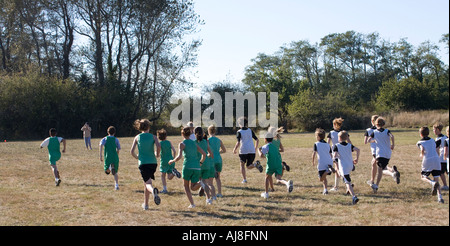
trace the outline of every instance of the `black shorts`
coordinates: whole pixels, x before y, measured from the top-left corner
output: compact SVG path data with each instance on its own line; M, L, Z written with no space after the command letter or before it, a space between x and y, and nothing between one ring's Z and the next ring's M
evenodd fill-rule
M323 178L321 177L326 173L328 175L332 175L330 174L332 173L327 170L321 170L317 172L319 173L318 174L319 178Z
M441 174L442 173L441 170L432 170L431 172L427 172L423 171L421 173L422 176L426 176L427 177L431 175L434 177L439 177Z
M154 180L155 180L155 178L154 173L155 173L157 168L157 164L141 164L139 167L140 172L144 182L147 182L150 178Z
M254 161L256 157L256 154L239 154L240 159L241 163L246 163L246 165L247 167L253 164Z
M389 163L390 159L385 158L381 157L380 157L376 159L376 164L377 162L378 167L382 168L383 170L386 169L386 168Z
M441 173L443 174L447 173L448 175L447 164L446 162L441 162Z
M351 181L350 175L344 175L343 180L345 184L351 184L352 180Z

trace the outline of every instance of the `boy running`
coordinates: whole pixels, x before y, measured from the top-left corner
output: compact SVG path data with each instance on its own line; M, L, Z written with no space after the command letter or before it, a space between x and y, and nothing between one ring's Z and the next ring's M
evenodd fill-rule
M263 172L263 167L261 166L259 161L254 162L256 155L256 150L259 144L259 140L251 129L247 127L248 123L247 118L243 117L238 119L238 123L240 128L237 133L237 141L233 151L234 154L237 154L237 150L239 147L240 168L243 179L242 183L244 184L247 183L246 174L246 169L252 169L256 167L260 172ZM255 140L256 144L253 143L253 140Z
M312 157L312 161L313 167L315 164L315 159L316 155L318 164L317 165L319 181L323 182L323 196L328 194L327 186L328 184L327 179L327 175L332 175L330 174L336 172L334 168L332 167L333 163L332 156L332 150L329 144L324 141L326 133L323 129L316 129L315 135L317 141L314 145L314 149Z
M293 181L291 180L287 181L282 179L283 169L281 161L279 149L272 143L273 137L272 133L269 132L264 136L266 145L258 149L259 157L267 159L266 171L265 186L265 191L260 196L266 199L269 198L269 189L270 183L273 183L272 175L275 174L276 180L277 182L286 186L289 193L293 191Z
M395 146L395 142L393 134L387 129L383 128L386 122L385 122L384 118L380 117L376 121L376 125L377 129L373 131L370 137L367 141L371 143L376 143L376 161L378 168L378 173L377 180L375 184L371 184L372 189L376 193L379 187L380 182L383 175L387 175L392 177L398 185L400 182L400 174L396 166L394 164L393 168L388 167L389 162L391 158L392 152Z
M115 182L115 190L119 190L118 180L119 160L119 152L121 148L119 141L115 136L116 130L114 126L110 126L107 130L108 136L103 138L99 143L100 147L99 151L100 157L100 161L103 161L102 153L103 151L103 146L105 146L104 157L104 170L107 175L111 173L113 174Z
M439 149L439 145L434 140L429 137L429 127L422 127L419 131L420 137L422 138L417 144L420 150L420 157L423 158L422 162L422 166L421 179L425 182L431 185L432 191L432 195L438 195L438 203L444 203L439 182L439 179L441 175L441 168L440 161L438 153ZM435 180L431 180L428 176L432 175Z
M45 139L40 145L40 148L46 147L48 148L50 165L52 169L55 179L55 185L58 186L60 185L61 181L58 169L57 170L56 162L60 160L61 156L60 147L60 143L63 142L63 148L62 153L65 153L66 149L66 140L60 137L56 137L57 132L55 128L50 128L49 133L50 137Z
M350 174L355 166L358 162L360 154L360 150L358 148L347 142L348 138L348 133L345 131L341 131L338 136L339 140L339 143L335 145L333 152L334 154L334 158L338 159L337 173L342 177L345 184L346 184L347 190L352 196L352 203L353 205L357 204L359 200L356 195L353 189L352 179L351 181ZM356 151L357 156L353 161L352 152Z
M160 165L161 179L163 186L163 190L160 192L163 194L168 194L166 177L167 175L167 179L171 180L176 176L177 178L181 178L181 174L175 169L175 162L171 165L169 165L169 161L173 159L174 156L176 156L176 151L171 142L167 140L167 133L165 129L162 129L157 132L158 139L162 142L160 142L161 148L161 156Z

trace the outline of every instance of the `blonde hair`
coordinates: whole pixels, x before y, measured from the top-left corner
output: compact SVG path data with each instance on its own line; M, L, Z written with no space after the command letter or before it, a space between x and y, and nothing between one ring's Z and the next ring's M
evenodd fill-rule
M348 139L348 132L346 131L341 131L340 133L339 131L338 137L342 139L343 141L347 141Z
M337 129L340 129L342 127L344 120L344 119L340 117L341 118L335 118L333 121L333 127Z
M371 121L375 123L376 121L380 116L378 115L374 115L371 117Z
M150 121L147 119L142 119L140 120L138 119L134 122L134 126L136 130L141 131L146 131L150 129Z
M275 138L275 137L279 139L282 138L280 134L284 132L284 127L281 127L277 129L278 128L273 127L269 127L268 130L268 132L270 132L274 138Z
M210 135L215 134L216 134L216 127L214 125L210 125L208 128L208 132Z

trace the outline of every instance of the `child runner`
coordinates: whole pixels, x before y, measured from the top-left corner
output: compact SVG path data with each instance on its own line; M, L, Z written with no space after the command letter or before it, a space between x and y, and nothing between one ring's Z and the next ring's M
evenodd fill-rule
M371 178L368 182L367 180L367 184L373 188L374 187L373 184L375 183L375 179L377 174L378 168L376 162L376 143L374 142L375 143L370 143L371 153L373 157L372 160L371 164L372 164ZM376 120L380 117L377 115L373 115L371 118L372 127L367 129L366 130L364 139L364 143L367 144L370 142L368 141L373 132L373 131L377 129L375 124ZM375 188L374 191L376 192Z
M284 131L284 127L277 128L273 127L269 127L268 131L271 132L274 137L272 144L279 148L279 152L281 153L284 152L284 148L281 142L281 137L282 139L281 133L285 132ZM290 170L290 166L288 166L286 162L282 161L283 168L283 172L285 170L289 172Z
M243 177L243 184L247 183L246 174L246 169L252 169L256 167L262 174L264 168L261 166L259 161L254 162L256 155L256 150L259 144L259 140L251 129L247 127L248 121L246 117L242 117L238 119L238 124L240 128L237 133L237 141L233 151L234 154L237 154L237 150L239 147L240 167L241 173ZM254 139L256 142L256 148L253 142Z
M136 120L134 124L135 128L136 129L141 132L134 139L131 149L131 154L134 158L138 159L139 167L140 172L143 179L145 188L144 191L144 202L142 206L144 210L148 210L148 202L150 194L153 194L155 204L159 205L161 201L160 197L158 195L158 189L153 187L152 183L152 179L155 180L154 174L156 170L157 166L157 161L156 157L159 157L160 152L161 148L160 144L158 140L154 135L149 133L150 129L150 121L147 119L140 120ZM138 146L139 155L136 155L135 150ZM156 156L154 148L155 144L157 148L156 153Z
M292 192L293 188L293 181L291 180L287 181L282 179L283 169L282 165L282 161L280 157L279 148L275 146L272 142L274 137L271 132L267 132L264 136L266 145L258 149L259 157L267 159L266 171L265 184L265 191L260 196L266 199L269 198L269 189L270 183L273 183L272 175L275 174L276 179L277 183L286 185L288 193Z
M444 156L446 157L447 163L447 170L450 170L449 161L449 139L448 137L445 141ZM449 125L446 129L447 136L450 136L449 133ZM448 177L450 178L449 174Z
M217 186L217 192L216 196L220 198L221 197L223 197L222 192L221 174L223 167L223 161L221 155L221 154L226 153L226 148L223 143L220 139L216 137L216 126L212 125L208 127L208 132L210 137L209 140L209 144L214 156L213 161L215 172L215 178Z
M161 193L166 194L168 193L167 186L166 175L169 180L171 180L176 176L177 178L181 178L181 174L179 173L175 167L175 162L171 165L169 165L169 161L173 159L174 156L176 156L176 151L171 142L167 140L167 133L165 129L164 129L157 131L158 138L161 142L160 141L161 149L161 157L160 166L161 178L163 186L163 191L162 189Z
M348 133L345 131L341 131L338 135L339 143L335 145L333 150L334 156L338 161L337 171L342 178L345 184L346 184L347 190L352 196L352 204L355 205L359 200L356 195L353 189L353 185L350 176L350 174L354 167L358 162L360 154L360 150L358 148L347 142L348 138ZM356 151L357 156L353 161L352 152Z
M61 181L59 172L57 168L56 163L61 157L60 147L60 143L63 142L63 148L62 153L65 153L66 149L66 140L60 137L56 137L57 132L55 128L50 128L49 133L50 137L45 139L40 145L40 148L46 147L48 148L50 165L52 169L55 179L55 185L58 186L60 185Z
M209 142L206 135L201 127L196 127L194 130L197 145L201 147L204 152L208 154L206 158L201 167L201 182L205 183L205 188L201 188L199 192L199 196L203 196L206 192L206 204L211 205L213 200L216 200L215 187L214 189L213 180L215 173L213 158L214 158L213 153L209 145ZM201 160L201 155L202 154L198 153L198 159Z
M196 191L202 187L206 186L201 182L200 183L201 167L202 163L206 160L206 154L195 142L190 139L191 132L189 128L185 128L180 131L184 140L184 141L179 144L179 149L177 157L169 162L170 165L180 160L183 156L184 158L182 174L184 181L184 189L190 203L190 206L187 208L195 208L194 199L193 201L191 190ZM201 153L202 156L199 162L198 158L197 153Z
M420 150L420 157L423 158L422 162L422 166L421 179L425 182L429 183L432 188L432 195L438 195L438 203L444 203L439 182L439 179L441 175L441 169L440 161L438 153L439 149L439 145L434 140L429 137L429 127L422 127L419 131L420 136L422 138L417 144ZM431 180L428 176L433 175L434 180Z
M115 190L119 190L118 180L119 158L119 152L121 148L119 140L115 136L116 130L114 126L110 126L107 130L108 136L103 138L99 143L100 147L99 151L100 157L100 161L103 161L102 153L103 151L103 146L105 146L105 150L103 155L104 157L104 172L108 175L112 172L115 182Z
M447 184L447 180L445 174L448 173L446 158L444 154L445 142L448 137L443 134L442 133L443 127L444 127L442 123L438 122L433 125L433 131L436 136L435 140L437 144L439 147L439 151L438 153L440 158L441 168L441 177L443 185L441 188L443 190L449 190L449 188Z
M339 118L335 118L333 121L333 129L329 134L327 137L328 139L328 144L332 144L331 148L334 150L334 146L339 142L338 134L340 133L344 120L345 119ZM335 182L334 187L330 190L332 191L336 191L338 190L339 180L339 174L335 172ZM333 161L335 165L336 168L338 164L338 159L334 159ZM350 135L348 135L348 137L347 142L351 144Z
M367 142L376 143L376 160L378 168L378 174L376 184L372 184L371 186L374 192L377 192L382 176L385 175L392 176L398 185L400 182L400 174L396 166L394 164L393 168L388 167L389 162L391 158L392 152L395 146L394 136L388 129L384 129L385 123L384 118L380 117L376 120L376 125L377 129L373 131L373 132Z
M312 156L312 161L313 167L315 164L315 158L317 154L317 160L318 164L317 165L319 181L323 182L323 195L328 195L327 184L328 184L327 179L327 175L332 175L330 174L336 172L334 168L332 167L333 163L332 154L332 150L329 144L324 141L326 133L323 129L316 129L315 134L317 142L314 145L314 150Z

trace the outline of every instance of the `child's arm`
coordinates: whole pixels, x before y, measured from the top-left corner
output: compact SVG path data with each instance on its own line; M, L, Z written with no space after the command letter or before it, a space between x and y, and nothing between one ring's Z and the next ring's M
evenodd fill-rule
M226 153L227 149L226 151L226 148L221 140L220 139L221 148L220 152L221 154Z
M395 144L395 139L393 134L391 133L390 132L391 146L391 150L394 150Z
M257 150L259 157L264 158L265 158L264 154L262 152L262 147L258 148Z
M171 142L170 142L173 155L173 156L177 156L177 154L176 150L172 144Z
M257 151L259 144L259 139L254 140L256 141L255 146L255 151Z
M279 151L280 153L284 152L284 148L280 140L280 144Z
M101 163L103 160L102 151L103 153L103 146L104 145L100 144L99 153Z
M178 161L182 158L182 151L183 151L185 146L184 145L182 142L179 145L179 150L178 154L175 159L169 161L169 163L170 165Z
M66 140L64 139L62 139L63 147L62 153L65 153L66 149Z
M419 157L422 158L424 157L425 153L425 151L422 145L419 144L418 146L420 150L420 152Z
M197 151L201 153L202 155L202 157L200 161L201 166L205 160L207 155L200 146L197 145Z
M213 160L214 156L214 155L211 149L209 144L209 140L207 140L207 150L209 154L208 153L208 157L212 158Z
M315 166L315 159L317 152L315 151L313 151L312 156L312 165Z
M155 154L155 155L157 158L160 157L161 147L160 143L157 137L156 136L152 136L154 137L154 141L157 148Z
M237 149L238 149L240 145L240 141L236 141L238 142L236 143L234 148L233 151L234 154L237 154Z
M353 150L356 151L356 155L357 153L356 159L352 162L356 165L358 163L360 155L360 149L356 147L355 146Z
M49 144L49 138L47 138L40 144L40 148L47 147Z
M136 159L139 159L138 155L136 155L135 151L137 144L137 137L135 137L135 138L132 145L130 152L132 156Z
M444 156L447 157L448 157L449 152L449 148L450 147L446 146L444 148Z

